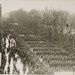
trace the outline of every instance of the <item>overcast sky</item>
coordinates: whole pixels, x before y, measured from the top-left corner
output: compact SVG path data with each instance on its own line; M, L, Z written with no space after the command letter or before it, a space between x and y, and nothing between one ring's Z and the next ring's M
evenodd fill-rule
M45 9L45 7L49 8L50 9L57 9L58 11L58 9L62 10L66 10L70 12L70 13L74 13L75 11L75 0L0 0L0 2L2 6L2 14L4 14L11 11L21 9L19 8L23 8L25 10L30 11L32 9L39 9L40 10Z

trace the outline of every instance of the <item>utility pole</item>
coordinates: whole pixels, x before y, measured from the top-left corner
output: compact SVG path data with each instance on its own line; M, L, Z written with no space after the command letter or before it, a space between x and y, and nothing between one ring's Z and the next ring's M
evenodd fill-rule
M2 8L0 3L0 66L1 68L2 58L2 48L1 44L2 36L2 23L1 16L1 12Z
M1 7L1 3L0 6L0 19L1 17L1 12L2 8Z
M2 8L0 3L0 41L2 38L2 17L1 12ZM1 53L1 49L0 51Z

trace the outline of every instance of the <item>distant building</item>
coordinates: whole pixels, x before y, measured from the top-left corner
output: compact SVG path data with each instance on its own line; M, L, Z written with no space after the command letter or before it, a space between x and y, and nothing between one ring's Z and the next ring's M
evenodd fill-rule
M75 29L73 28L72 28L69 30L68 30L64 27L63 33L65 34L69 34L67 33L74 35L75 33Z
M26 36L23 34L19 34L19 36Z
M71 32L72 36L73 35L75 34L75 29L72 29Z
M66 34L71 33L71 26L69 24L65 24L67 25L63 28L63 33Z
M14 25L18 26L20 24L16 23L10 23L10 25Z

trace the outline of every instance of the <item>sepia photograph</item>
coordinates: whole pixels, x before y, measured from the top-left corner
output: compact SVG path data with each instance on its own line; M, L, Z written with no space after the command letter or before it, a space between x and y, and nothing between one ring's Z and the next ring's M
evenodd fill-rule
M0 0L0 74L7 75L7 74L10 75L75 75L75 0Z

